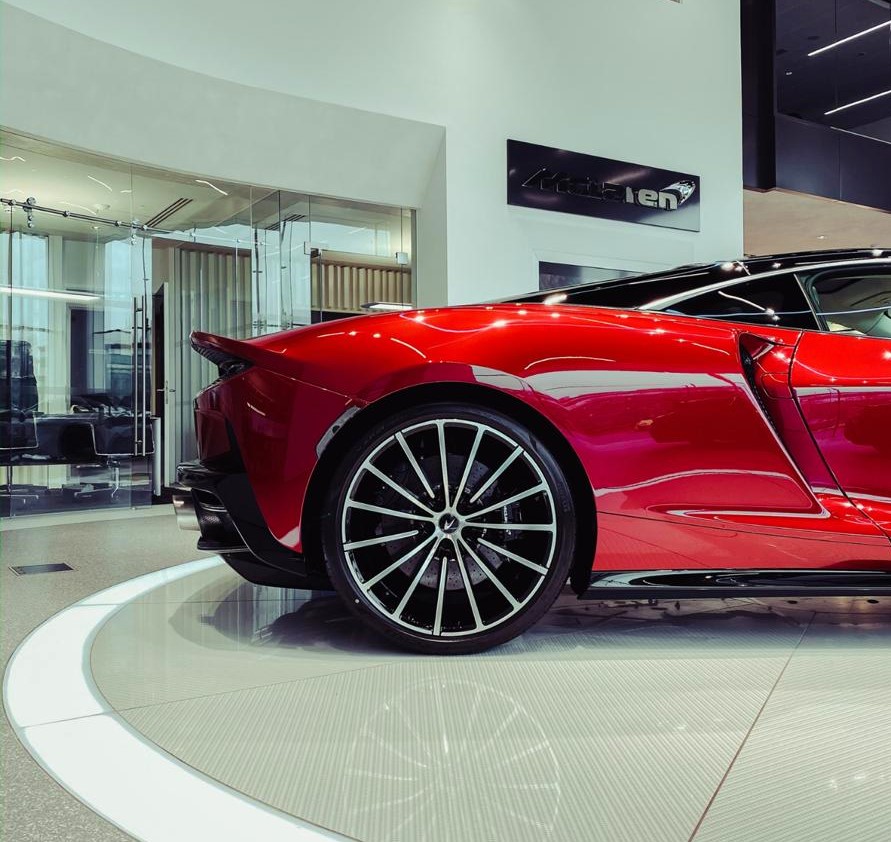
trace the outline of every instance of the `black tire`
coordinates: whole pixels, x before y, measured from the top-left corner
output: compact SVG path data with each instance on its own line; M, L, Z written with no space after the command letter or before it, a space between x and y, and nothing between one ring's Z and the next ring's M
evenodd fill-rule
M481 651L508 641L531 627L551 606L567 581L575 547L577 515L569 483L551 451L529 428L500 412L470 404L433 403L399 412L373 426L348 448L328 484L321 525L322 545L332 584L351 608L364 622L401 647L429 654L462 654Z

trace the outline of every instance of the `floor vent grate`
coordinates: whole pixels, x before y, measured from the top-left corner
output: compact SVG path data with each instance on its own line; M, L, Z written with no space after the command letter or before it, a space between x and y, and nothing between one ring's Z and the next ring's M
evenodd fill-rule
M15 566L10 566L10 569L17 575L27 575L41 573L46 573L65 572L75 570L66 563L51 563L49 564L39 564Z

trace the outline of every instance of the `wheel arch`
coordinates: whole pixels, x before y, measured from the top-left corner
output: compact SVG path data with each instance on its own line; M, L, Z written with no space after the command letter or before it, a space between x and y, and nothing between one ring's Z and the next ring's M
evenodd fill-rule
M410 386L388 394L350 416L327 443L312 474L308 485L301 519L303 543L307 557L323 562L321 543L321 509L327 486L337 464L350 443L391 414L417 405L422 402L443 401L468 402L501 412L519 420L547 444L565 472L577 510L576 554L570 569L570 584L576 593L582 594L589 587L596 544L596 507L590 481L578 456L564 435L547 417L524 401L505 392L488 386L458 382L437 382Z

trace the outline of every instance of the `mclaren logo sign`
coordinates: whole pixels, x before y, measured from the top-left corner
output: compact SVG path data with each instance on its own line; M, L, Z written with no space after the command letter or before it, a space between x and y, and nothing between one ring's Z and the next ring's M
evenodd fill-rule
M697 231L700 227L699 200L701 187L697 176L566 151L513 140L508 140L508 203L515 205Z

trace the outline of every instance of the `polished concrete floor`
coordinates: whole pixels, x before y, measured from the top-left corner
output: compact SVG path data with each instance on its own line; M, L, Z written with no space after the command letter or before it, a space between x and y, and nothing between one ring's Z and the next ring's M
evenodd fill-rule
M358 840L653 840L884 842L891 834L891 600L800 600L691 602L679 604L585 604L566 594L534 630L502 648L477 656L440 659L400 654L359 626L332 595L261 588L244 583L224 567L215 567L154 589L122 606L99 629L91 649L88 668L102 696L136 732L180 762L262 804ZM7 637L21 637L38 616L116 579L199 555L162 519L83 525L67 540L16 533L16 551L54 561L73 551L82 554L81 571L90 569L89 548L102 559L89 582L46 578L43 585L12 581L4 591ZM11 839L125 839L60 790L42 807L53 785L19 748L8 761L4 777L12 780ZM110 573L112 540L126 548L114 573ZM38 600L44 590L50 597L28 616L18 603Z

